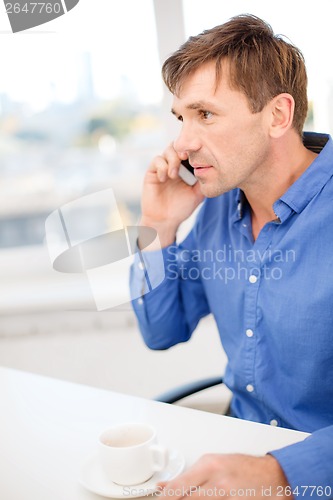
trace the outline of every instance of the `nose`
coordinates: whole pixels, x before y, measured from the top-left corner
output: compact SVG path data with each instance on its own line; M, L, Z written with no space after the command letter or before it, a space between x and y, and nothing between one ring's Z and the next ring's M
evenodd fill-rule
M184 153L188 155L193 152L198 151L201 147L199 136L194 132L193 127L186 125L183 121L181 130L178 136L175 140L173 144L174 148L178 154L182 154Z

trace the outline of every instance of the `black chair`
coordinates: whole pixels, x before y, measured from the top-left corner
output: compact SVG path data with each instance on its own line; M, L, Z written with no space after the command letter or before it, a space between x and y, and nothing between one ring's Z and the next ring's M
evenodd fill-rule
M222 376L216 376L192 382L175 388L161 394L155 397L154 400L161 402L172 404L181 400L189 396L197 393L205 389L222 384L223 380Z

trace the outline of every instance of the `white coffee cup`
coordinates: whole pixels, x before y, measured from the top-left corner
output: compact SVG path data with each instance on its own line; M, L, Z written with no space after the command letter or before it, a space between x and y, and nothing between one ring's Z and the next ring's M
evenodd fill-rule
M125 423L110 428L104 431L99 438L99 455L102 467L105 473L110 480L117 484L127 486L139 484L145 482L153 476L154 472L162 470L167 465L168 454L166 449L157 445L157 438L156 431L152 426L142 423Z

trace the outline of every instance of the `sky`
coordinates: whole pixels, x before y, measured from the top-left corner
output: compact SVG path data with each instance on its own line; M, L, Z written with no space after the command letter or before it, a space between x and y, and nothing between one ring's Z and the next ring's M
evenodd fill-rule
M80 0L79 4L67 14L49 23L25 32L12 34L3 4L0 8L0 61L1 67L0 92L5 93L15 100L26 101L36 110L41 109L52 99L69 102L77 95L78 81L82 72L82 52L90 52L94 85L97 95L104 98L111 98L121 93L123 85L129 85L142 103L159 102L162 92L154 17L153 0ZM327 86L333 79L333 66L328 62L331 58L331 21L333 17L333 0L321 0L318 4L321 8L313 9L313 2L282 0L275 2L259 0L183 0L186 37L225 21L232 16L240 13L249 12L263 18L271 24L275 32L288 36L304 52L309 74L309 96L327 93Z

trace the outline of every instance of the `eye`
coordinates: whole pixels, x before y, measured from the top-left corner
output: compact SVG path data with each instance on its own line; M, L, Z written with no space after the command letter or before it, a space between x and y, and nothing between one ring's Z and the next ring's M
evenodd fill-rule
M209 120L211 117L212 119L213 113L207 110L200 110L200 112L199 112L201 117L205 120Z

